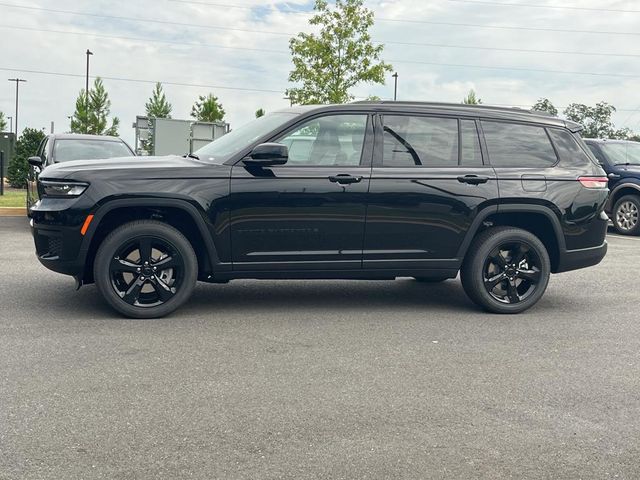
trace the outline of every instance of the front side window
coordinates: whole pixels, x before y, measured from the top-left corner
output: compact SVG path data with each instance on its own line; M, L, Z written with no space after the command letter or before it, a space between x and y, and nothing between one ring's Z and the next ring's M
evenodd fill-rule
M133 154L124 143L116 141L95 140L83 139L59 139L54 142L53 157L55 162L63 162L75 160L83 160L104 159L120 157L127 157Z
M285 166L356 166L360 165L364 142L367 122L367 115L332 115L313 119L298 126L275 141L286 145L289 149L289 159Z
M383 149L383 166L392 167L404 167L417 166L421 167L440 166L458 166L458 120L449 118L410 116L397 116L385 115L383 119L384 126Z
M545 168L552 167L557 161L557 157L545 129L541 127L535 126L489 121L482 121L482 127L491 164L495 167L524 167Z

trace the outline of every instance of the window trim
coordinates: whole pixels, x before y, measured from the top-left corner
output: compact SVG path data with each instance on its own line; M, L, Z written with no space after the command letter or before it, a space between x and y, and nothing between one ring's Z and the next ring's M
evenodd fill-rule
M373 142L367 141L374 136L373 115L371 112L355 111L341 111L339 112L324 112L302 118L273 135L271 135L268 139L260 143L273 142L286 135L305 124L316 119L325 117L346 116L359 116L366 117L364 140L359 164L355 165L288 165L288 163L269 168L330 168L334 169L338 168L343 169L352 168L369 167L371 166L373 151ZM235 164L239 163L247 156L242 156Z
M550 169L558 166L560 159L558 152L547 130L548 126L534 123L496 119L481 117L479 121L482 132L482 137L487 153L488 164L494 168L507 169L534 169L538 170L543 169ZM543 166L508 166L494 165L491 161L491 157L486 139L484 130L482 126L483 122L508 124L509 125L519 125L539 128L543 130L551 146L557 160L552 165L541 167Z

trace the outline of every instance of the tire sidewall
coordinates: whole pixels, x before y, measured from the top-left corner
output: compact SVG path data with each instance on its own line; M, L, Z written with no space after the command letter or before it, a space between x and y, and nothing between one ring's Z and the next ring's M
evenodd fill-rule
M171 226L154 221L140 221L126 224L116 229L103 241L98 250L94 264L94 278L98 289L109 305L125 316L135 318L159 318L172 312L189 298L195 286L197 279L197 259L190 243L180 232ZM184 274L180 288L170 300L160 305L153 307L137 307L124 302L116 292L111 283L109 268L110 263L117 250L125 243L140 236L150 236L160 238L178 251L184 262Z

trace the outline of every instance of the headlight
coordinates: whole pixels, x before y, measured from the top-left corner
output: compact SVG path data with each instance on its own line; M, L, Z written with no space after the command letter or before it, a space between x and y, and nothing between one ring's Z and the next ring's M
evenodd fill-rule
M87 183L68 181L53 181L43 180L38 183L40 183L41 195L55 197L73 197L81 195L88 187Z

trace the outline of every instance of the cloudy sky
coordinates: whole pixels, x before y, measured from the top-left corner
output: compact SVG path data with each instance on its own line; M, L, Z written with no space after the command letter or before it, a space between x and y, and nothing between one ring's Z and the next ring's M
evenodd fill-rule
M193 101L201 94L214 93L221 101L233 128L251 119L258 107L270 111L289 105L283 96L291 66L287 40L299 31L312 31L307 22L312 1L269 2L249 0L0 0L0 33L3 39L0 67L6 78L20 77L29 81L21 85L19 126L46 127L54 120L56 132L67 131L77 94L84 85L85 49L93 51L90 74L102 76L112 101L112 113L121 119L120 135L132 143L134 133L131 124L142 113L154 81L163 81L175 118L188 118ZM384 57L399 74L398 99L459 102L472 87L487 104L530 106L540 97L548 97L560 108L572 102L591 104L604 100L619 108L614 118L617 126L640 130L640 7L638 0L373 0L365 3L377 16L372 39L385 44ZM374 95L389 99L393 94L393 80L390 76L385 86L360 85L352 93L358 97ZM7 81L0 83L0 110L13 117L15 86Z

